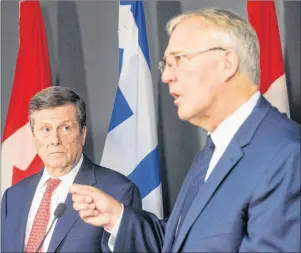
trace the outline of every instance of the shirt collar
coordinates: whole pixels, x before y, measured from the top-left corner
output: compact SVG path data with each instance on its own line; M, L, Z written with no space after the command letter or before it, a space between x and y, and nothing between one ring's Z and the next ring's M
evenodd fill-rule
M39 184L37 188L39 189L43 187L50 178L59 178L62 182L63 183L70 183L70 185L72 184L82 164L83 160L83 154L81 154L81 156L79 160L72 170L70 170L67 174L57 177L52 177L48 172L45 166L43 173L43 174L40 180Z
M260 92L258 91L250 97L248 101L243 104L242 106L223 121L219 124L217 128L211 133L211 137L214 144L216 148L222 148L228 146L233 137L238 130L242 124L252 112L257 102L260 97Z

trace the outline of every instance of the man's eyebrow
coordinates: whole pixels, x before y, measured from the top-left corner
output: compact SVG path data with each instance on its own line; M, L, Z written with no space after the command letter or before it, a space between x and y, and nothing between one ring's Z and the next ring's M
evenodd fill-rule
M71 120L67 119L63 121L58 125L69 123L73 123L72 124L76 122L76 121ZM51 122L45 121L41 121L41 124L51 124Z
M182 49L178 49L180 50L175 50L170 52L166 55L164 55L163 60L165 60L167 56L168 57L170 55L174 55L182 53L184 50Z

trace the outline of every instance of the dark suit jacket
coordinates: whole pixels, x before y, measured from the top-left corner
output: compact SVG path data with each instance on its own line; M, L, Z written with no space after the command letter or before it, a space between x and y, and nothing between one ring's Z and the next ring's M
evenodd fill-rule
M300 252L300 126L292 121L272 107L262 96L253 111L234 136L212 173L197 195L179 229L177 230L181 208L191 179L190 172L188 172L170 217L167 222L158 220L155 216L126 206L115 245L116 252L217 252Z
M42 171L34 175L7 189L2 198L1 211L1 218L2 252L24 252L24 245L25 231L27 222L27 218L35 190L42 175ZM49 245L48 252L101 252L101 241L107 242L109 235L100 228L94 227L83 222L79 217L78 213L73 209L71 195L69 194L65 202L66 206L66 210L63 216L57 222ZM92 163L85 155L83 162L74 182L80 184L90 185L100 189L109 194L124 204L141 209L141 200L138 188L129 180L124 176L119 173L97 165Z

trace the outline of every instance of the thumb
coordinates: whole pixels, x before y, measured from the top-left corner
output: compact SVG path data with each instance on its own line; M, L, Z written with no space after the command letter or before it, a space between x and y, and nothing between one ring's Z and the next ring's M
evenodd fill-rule
M94 226L100 226L105 228L108 229L108 227L112 227L110 225L112 220L111 215L110 215L106 213L103 213L96 216L88 216L82 219L86 222Z

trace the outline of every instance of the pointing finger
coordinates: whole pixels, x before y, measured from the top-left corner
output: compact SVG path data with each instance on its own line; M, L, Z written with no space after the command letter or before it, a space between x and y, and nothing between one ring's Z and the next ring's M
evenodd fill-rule
M89 210L95 210L95 204L93 203L90 204L86 203L81 203L75 202L74 204L73 202L73 207L76 211Z
M91 196L84 196L74 193L72 195L72 199L74 202L85 203L91 203L93 200Z
M95 193L96 192L101 192L100 190L94 187L88 185L72 184L69 189L69 193L76 193L82 195L88 195L93 192Z

